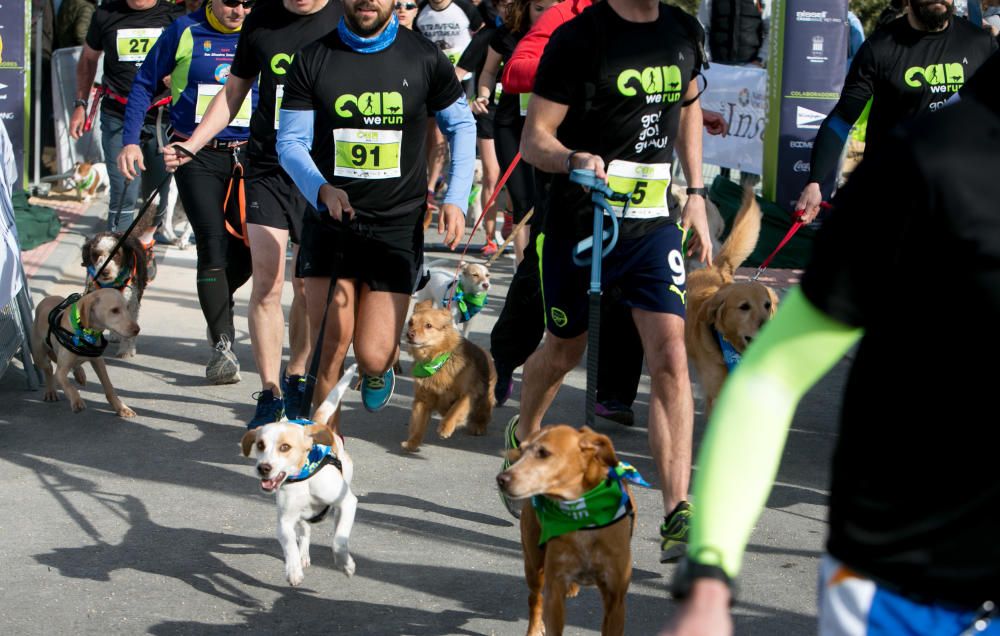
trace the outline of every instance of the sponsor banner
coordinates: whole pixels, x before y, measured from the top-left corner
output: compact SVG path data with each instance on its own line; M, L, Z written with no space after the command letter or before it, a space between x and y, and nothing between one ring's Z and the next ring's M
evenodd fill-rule
M27 155L25 143L30 139L28 132L29 128L28 108L30 104L28 68L30 20L30 7L25 0L0 0L0 119L7 129L13 148L14 156L18 158L18 179L10 185L19 190L27 184Z
M706 72L707 88L700 98L703 109L720 112L729 124L729 130L726 136L705 134L703 138L703 159L706 163L760 175L762 171L763 147L763 134L766 126L767 104L767 71L755 66L732 66L713 63Z
M772 7L767 96L769 117L765 134L763 182L764 196L791 211L808 179L810 157L813 141L822 123L839 98L846 72L847 42L847 3L841 0L774 0ZM825 196L829 196L835 183L833 176L829 183L821 184Z

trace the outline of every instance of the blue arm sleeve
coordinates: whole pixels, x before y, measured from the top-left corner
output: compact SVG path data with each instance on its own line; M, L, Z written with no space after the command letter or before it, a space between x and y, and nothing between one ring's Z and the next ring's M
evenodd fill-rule
M152 101L156 88L162 79L172 73L175 67L177 46L182 29L174 28L175 22L163 32L147 55L133 81L125 110L122 145L139 144L140 134L147 111Z
M314 110L296 110L280 109L280 126L277 137L277 151L280 165L289 175L307 200L319 210L326 209L318 200L319 189L327 182L310 155L314 136Z
M476 126L475 121L465 97L462 96L448 107L436 114L436 119L441 130L449 142L451 153L448 180L449 187L444 200L444 204L451 204L460 208L463 214L467 212L468 202L474 179L476 147Z

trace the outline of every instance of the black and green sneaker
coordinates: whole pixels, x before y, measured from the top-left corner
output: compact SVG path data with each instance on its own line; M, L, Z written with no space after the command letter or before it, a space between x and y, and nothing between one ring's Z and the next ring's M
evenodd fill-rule
M660 527L661 545L661 552L660 563L666 563L676 561L687 552L688 537L693 508L689 502L681 501L675 508Z
M508 422L505 428L504 435L504 457L502 467L502 471L507 469L514 463L509 459L510 451L519 448L519 444L516 433L519 415L515 414ZM500 496L508 512L515 518L520 518L522 503L521 501L509 497L502 491L499 492Z

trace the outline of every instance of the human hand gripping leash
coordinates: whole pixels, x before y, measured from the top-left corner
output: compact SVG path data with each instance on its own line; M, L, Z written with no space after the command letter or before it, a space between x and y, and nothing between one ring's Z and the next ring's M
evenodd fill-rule
M622 218L626 214L631 201L631 193L616 193L591 170L574 169L569 174L570 181L589 189L594 206L593 227L592 235L578 243L574 250L573 259L578 266L590 266L591 274L588 292L588 311L587 374L585 412L586 426L594 427L600 340L601 290L601 261L617 244L619 229L619 219L607 201L623 202ZM611 229L604 229L604 216L611 218Z

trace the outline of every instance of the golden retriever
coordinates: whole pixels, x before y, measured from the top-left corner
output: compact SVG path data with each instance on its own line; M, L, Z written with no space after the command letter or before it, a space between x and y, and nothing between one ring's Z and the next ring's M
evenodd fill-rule
M483 349L462 337L454 327L451 312L444 308L435 308L432 301L427 300L416 304L409 320L406 336L414 361L414 382L415 388L413 408L409 424L409 438L401 444L405 450L413 452L418 450L432 414L437 412L443 416L438 429L439 436L443 439L450 437L458 425L467 420L469 433L483 436L491 419L494 405L493 389L496 382L496 373L490 358Z
M778 298L772 289L756 281L734 282L734 272L755 249L761 226L761 212L752 191L748 189L744 193L742 204L729 235L711 266L691 273L687 280L687 315L685 329L685 340L688 356L694 366L706 399L706 414L710 412L728 372L719 335L738 353L742 354L765 322L773 316L777 308Z

